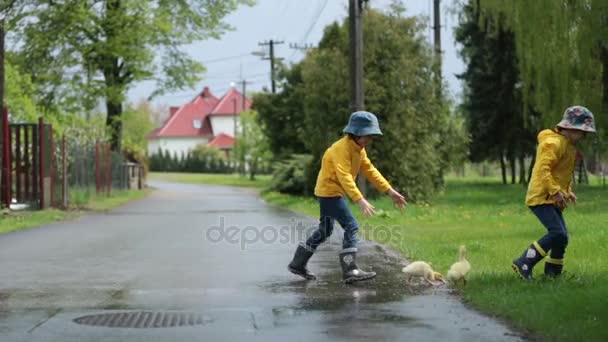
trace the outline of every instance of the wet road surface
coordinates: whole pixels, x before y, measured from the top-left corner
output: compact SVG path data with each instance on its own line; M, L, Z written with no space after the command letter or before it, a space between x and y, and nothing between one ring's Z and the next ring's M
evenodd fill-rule
M250 190L218 186L200 186L154 182L155 192L147 198L105 213L93 213L75 221L58 223L0 236L0 341L373 341L518 341L522 338L503 324L468 309L445 288L407 288L400 270L404 261L395 254L372 242L361 242L358 264L379 274L376 280L354 285L341 284L338 256L341 238L339 228L311 259L310 267L320 278L316 281L305 281L287 272L286 267L297 244L316 223L315 219L267 205Z

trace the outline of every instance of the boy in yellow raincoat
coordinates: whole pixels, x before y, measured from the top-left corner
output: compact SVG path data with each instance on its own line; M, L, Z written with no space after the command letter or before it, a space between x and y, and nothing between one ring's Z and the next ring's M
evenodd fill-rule
M352 214L345 200L344 195L350 196L351 200L359 205L364 215L368 216L374 214L374 208L363 196L355 184L355 177L361 171L380 192L390 195L397 206L403 208L406 204L405 197L395 191L382 175L372 164L367 156L365 147L370 144L374 136L382 135L376 116L369 112L359 111L351 114L348 125L344 129L345 136L328 148L324 154L314 193L318 197L320 208L320 222L316 231L310 236L306 242L299 245L292 260L288 266L289 271L310 280L316 279L315 275L306 268L306 264L317 248L323 242L332 234L335 220L339 222L344 231L343 246L340 256L344 282L349 283L375 278L376 272L364 272L356 265L358 223Z
M567 206L568 201L575 203L577 199L571 188L576 155L576 143L582 139L588 133L595 133L594 115L586 108L581 106L574 106L566 109L562 120L557 125L556 129L547 129L540 132L538 136L538 145L536 159L526 197L526 204L538 218L548 231L542 238L534 242L525 250L521 256L513 261L512 268L523 280L531 280L533 267L546 256L549 255L545 262L544 272L546 276L553 277L560 275L563 268L565 250L568 244L568 232L562 212Z

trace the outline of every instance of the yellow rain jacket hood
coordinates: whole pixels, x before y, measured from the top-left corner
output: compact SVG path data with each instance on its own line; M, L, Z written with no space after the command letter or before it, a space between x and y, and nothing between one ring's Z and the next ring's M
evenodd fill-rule
M367 156L365 149L356 144L349 136L345 136L327 149L322 159L321 169L318 176L314 194L319 197L337 197L347 195L356 202L364 198L356 185L355 178L359 172L362 172L368 179L380 192L387 192L391 187L389 183L373 165Z
M574 144L569 141L566 137L553 130L547 129L540 132L538 136L538 145L535 162L526 197L526 206L532 206L555 203L549 197L561 191L566 197L570 194L573 174L575 165L576 151Z

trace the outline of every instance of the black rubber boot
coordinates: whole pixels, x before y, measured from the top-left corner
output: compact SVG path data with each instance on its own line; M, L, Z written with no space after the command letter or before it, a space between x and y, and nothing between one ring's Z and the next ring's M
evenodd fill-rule
M525 250L521 256L513 261L512 268L522 279L527 280L532 280L532 275L533 267L547 254L537 243L533 243Z
M288 266L288 270L292 273L300 276L308 280L315 280L316 276L306 268L307 263L313 254L313 252L308 250L303 246L299 245L292 260Z
M545 262L544 272L545 276L553 278L560 276L562 272L563 266L563 259L556 259L548 258Z
M342 267L343 275L343 281L348 284L354 282L366 280L374 278L377 274L374 272L366 272L360 269L356 264L356 254L357 252L355 248L344 249L340 254L340 262Z

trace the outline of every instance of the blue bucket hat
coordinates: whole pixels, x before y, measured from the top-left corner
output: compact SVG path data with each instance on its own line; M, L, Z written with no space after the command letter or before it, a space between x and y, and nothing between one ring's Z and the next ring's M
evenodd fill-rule
M342 132L358 136L383 135L380 129L377 117L372 113L365 111L358 111L351 114L349 121L347 125Z
M573 106L566 109L563 115L563 119L556 126L563 128L580 130L586 132L594 133L596 132L594 120L594 116L590 110L582 106Z

